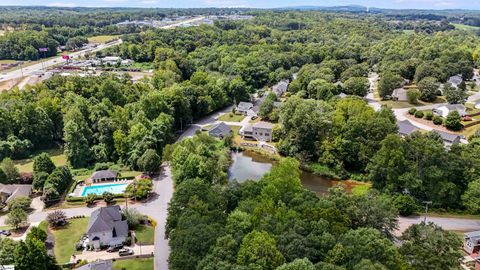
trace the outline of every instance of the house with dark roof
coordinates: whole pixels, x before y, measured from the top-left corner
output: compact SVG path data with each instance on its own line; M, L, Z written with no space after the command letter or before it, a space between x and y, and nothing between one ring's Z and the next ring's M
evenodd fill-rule
M461 142L462 136L445 132L437 130L433 131L435 132L440 135L440 136L443 141L445 146L448 147L452 145L457 144Z
M32 185L27 185L15 184L9 185L1 184L0 182L0 203L7 203L12 200L19 197L27 197L31 195L32 187Z
M98 261L89 263L78 268L76 269L79 270L112 270L113 268L112 260L105 260L103 261Z
M119 246L124 243L129 231L127 221L122 219L121 211L119 205L113 205L115 206L102 207L96 210L91 214L88 225L86 234L87 234L90 244L96 249L107 246Z
M398 133L401 137L405 137L418 130L420 130L415 126L408 120L403 120L405 121L398 121L397 124L398 129Z
M247 112L255 106L252 103L248 102L239 102L235 109L235 111L238 115L239 114L247 115Z
M94 183L96 182L109 181L114 181L116 180L118 176L118 172L110 170L101 170L93 173L89 180Z
M232 131L230 127L226 124L224 122L220 122L212 127L208 131L209 136L220 138L223 138L229 135Z

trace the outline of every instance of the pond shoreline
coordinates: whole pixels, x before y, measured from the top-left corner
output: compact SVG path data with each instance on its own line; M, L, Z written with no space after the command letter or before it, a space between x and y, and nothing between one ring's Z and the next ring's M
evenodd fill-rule
M259 151L243 150L237 150L231 150L232 163L228 171L229 180L236 180L239 182L243 182L247 180L260 180L263 175L269 172L272 166L276 164L279 160L272 159L267 155L262 155ZM333 179L315 174L311 170L307 170L301 165L301 178L302 186L315 193L319 196L326 194L329 188L339 185L344 185L347 192L351 192L354 187L359 185L363 185L364 183L348 180Z

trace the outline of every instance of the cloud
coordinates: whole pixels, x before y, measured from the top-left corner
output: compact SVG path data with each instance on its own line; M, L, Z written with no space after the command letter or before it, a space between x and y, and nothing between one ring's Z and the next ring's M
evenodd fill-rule
M47 6L54 7L74 7L79 6L74 3L57 2L55 2L47 4Z

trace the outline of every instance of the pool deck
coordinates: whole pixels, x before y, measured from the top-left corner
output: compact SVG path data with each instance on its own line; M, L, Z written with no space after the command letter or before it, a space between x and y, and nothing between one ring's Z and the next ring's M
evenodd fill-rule
M71 195L75 197L82 197L83 191L85 187L91 187L108 185L115 184L129 184L133 182L133 180L119 179L115 181L108 181L92 184L91 185L79 184L78 183L75 189Z

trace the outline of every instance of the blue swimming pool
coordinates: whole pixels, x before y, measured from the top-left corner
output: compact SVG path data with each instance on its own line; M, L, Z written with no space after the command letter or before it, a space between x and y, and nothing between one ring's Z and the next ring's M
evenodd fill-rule
M81 195L83 197L89 195L87 194L92 194L101 195L105 192L109 192L115 194L119 194L123 193L128 185L128 184L123 183L121 184L108 184L98 185L88 186L84 187L84 188Z

